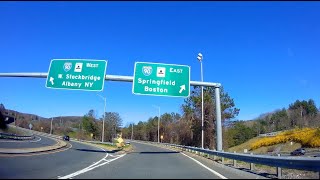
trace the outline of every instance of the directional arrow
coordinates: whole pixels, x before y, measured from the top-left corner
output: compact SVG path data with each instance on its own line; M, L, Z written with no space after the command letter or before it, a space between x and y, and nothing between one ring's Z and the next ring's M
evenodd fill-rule
M54 81L53 83L54 79L53 77L50 77L50 80L48 81L50 81L52 85L54 85Z
M181 85L183 86L180 86L180 90L179 93L183 93L181 92L186 89L185 85Z

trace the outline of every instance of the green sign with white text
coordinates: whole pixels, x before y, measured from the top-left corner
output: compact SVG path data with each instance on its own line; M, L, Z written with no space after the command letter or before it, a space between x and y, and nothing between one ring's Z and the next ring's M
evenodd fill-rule
M46 88L61 89L77 90L94 91L102 91L104 87L105 75L106 73L107 61L103 60L96 60L74 59L53 59L50 64L49 70L46 82Z
M188 97L190 94L190 67L185 65L162 64L158 63L136 62L135 64L133 84L132 91L133 94L144 95L164 96L183 97Z

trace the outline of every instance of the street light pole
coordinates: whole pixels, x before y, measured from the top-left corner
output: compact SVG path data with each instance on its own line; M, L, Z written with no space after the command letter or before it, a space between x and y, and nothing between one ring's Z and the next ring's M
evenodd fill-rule
M53 118L52 116L51 121L50 134L52 134L52 128Z
M14 122L15 128L17 126L16 124L17 114L16 116L16 112L15 110Z
M132 124L132 131L131 136L131 140L133 140L133 122Z
M160 132L159 134L160 128L160 108L159 106L159 110L158 123L158 144L160 142L159 139L159 138L160 134L159 136Z
M105 127L104 129L105 123L106 109L106 98L98 94L96 95L100 96L104 101L104 116L103 120L102 135L102 142L104 142L104 131Z
M201 127L202 131L201 138L202 136L201 146L203 150L204 146L204 107L203 92L203 86L201 86L201 91L202 101L201 99L202 103L202 122ZM202 64L203 56L201 53L199 53L197 58L200 62L201 68L201 82L203 82L203 68Z
M159 136L160 132L159 134L160 128L160 107L158 106L153 105L154 107L158 108L158 143L160 143L160 134Z

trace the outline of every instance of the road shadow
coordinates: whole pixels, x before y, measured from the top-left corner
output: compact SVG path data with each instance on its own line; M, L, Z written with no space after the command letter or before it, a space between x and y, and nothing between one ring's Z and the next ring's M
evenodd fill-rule
M74 149L74 150L87 152L102 153L115 153L119 151L120 150L114 150L110 151L106 150L105 151L101 150L97 150L87 149Z
M180 152L139 152L139 154L173 154L178 153Z
M164 151L158 152L150 151L140 152L135 151L127 153L130 154L134 154L132 153L139 154L175 154L180 152L172 151L173 152L168 151Z
M277 179L276 174L273 174L265 172L256 172L251 170L247 168L239 167L235 167L231 164L223 164L225 165L232 168L240 170L246 172L257 175L264 177L273 179Z

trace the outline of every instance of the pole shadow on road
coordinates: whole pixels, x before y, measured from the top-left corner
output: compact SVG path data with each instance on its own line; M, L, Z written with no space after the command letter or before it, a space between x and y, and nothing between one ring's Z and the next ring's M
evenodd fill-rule
M105 150L107 151L99 150L85 149L75 149L71 148L74 150L81 151L89 152L102 153L114 153L119 151L120 150L115 150L109 151Z
M167 154L178 153L180 152L138 152L141 154Z
M180 152L172 151L166 151L156 152L152 151L148 152L146 151L144 152L129 152L128 154L136 153L137 154L175 154Z

